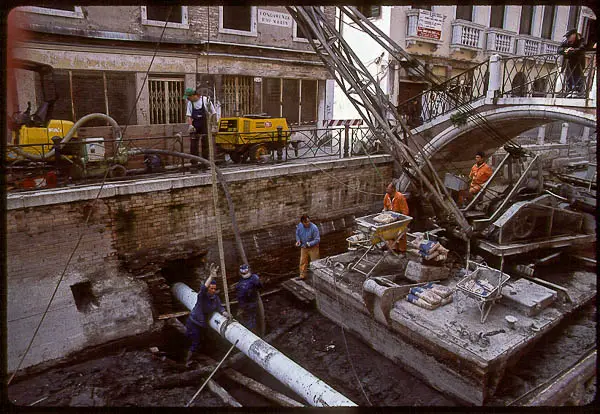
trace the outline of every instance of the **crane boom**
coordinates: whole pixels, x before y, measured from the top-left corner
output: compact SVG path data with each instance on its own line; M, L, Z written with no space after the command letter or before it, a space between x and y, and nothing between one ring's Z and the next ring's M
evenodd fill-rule
M297 23L307 36L309 42L345 94L369 127L380 134L379 138L384 149L402 165L406 163L412 168L419 180L433 196L433 200L447 215L447 219L459 227L459 234L467 240L472 235L472 228L444 186L442 181L426 155L417 147L417 151L401 139L400 133L407 137L409 141L414 142L414 137L409 128L368 70L346 42L332 23L328 21L324 13L319 7L309 6L285 6ZM379 36L367 28L366 32L372 37ZM394 45L395 49L402 50L398 46ZM365 16L355 15L359 19ZM390 116L394 122L389 121Z

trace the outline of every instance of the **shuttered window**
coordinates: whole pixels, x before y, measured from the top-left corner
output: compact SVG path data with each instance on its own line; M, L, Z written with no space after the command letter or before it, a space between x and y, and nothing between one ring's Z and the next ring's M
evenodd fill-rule
M527 5L523 5L521 10L520 23L519 34L527 35L531 35L532 33L533 6Z
M181 123L185 122L185 113L186 103L183 98L184 90L184 80L179 78L150 78L148 82L150 103L150 124L166 124Z
M268 116L275 117L281 117L281 80L278 78L263 78L262 83L262 112L266 113Z
M542 30L541 37L545 39L551 39L552 37L554 23L555 13L555 6L546 5L544 8L542 26Z
M473 10L473 6L471 5L459 5L457 6L456 7L456 19L459 19L468 21L472 21Z
M300 123L313 123L317 121L317 108L318 104L317 99L317 80L301 80L301 116Z
M490 27L495 28L503 28L504 24L505 5L499 6L493 5L492 7L491 5Z
M252 113L252 106L254 94L254 82L252 77L246 76L235 76L225 75L222 82L221 105L221 117L234 116L241 116Z

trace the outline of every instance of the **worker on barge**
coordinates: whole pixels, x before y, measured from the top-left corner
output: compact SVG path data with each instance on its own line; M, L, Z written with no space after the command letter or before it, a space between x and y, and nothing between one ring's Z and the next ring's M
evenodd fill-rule
M405 197L401 192L396 190L395 184L392 182L387 187L383 202L384 207L382 211L391 211L408 216L409 214L409 210L407 201ZM388 249L398 252L406 252L407 242L406 233L398 240L386 240L386 242Z

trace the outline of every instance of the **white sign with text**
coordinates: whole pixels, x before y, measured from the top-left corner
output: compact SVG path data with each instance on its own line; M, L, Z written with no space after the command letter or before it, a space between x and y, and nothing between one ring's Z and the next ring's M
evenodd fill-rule
M258 9L258 23L265 24L273 25L283 27L292 27L292 18L290 14L283 13L275 11L268 10L262 9Z
M443 15L439 13L435 13L427 10L419 10L419 14L417 26L417 36L427 38L439 40L441 39L442 27L444 19Z

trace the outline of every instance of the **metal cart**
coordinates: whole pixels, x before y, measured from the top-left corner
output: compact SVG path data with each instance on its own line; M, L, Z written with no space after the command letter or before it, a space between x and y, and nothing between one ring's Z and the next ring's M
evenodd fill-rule
M397 219L393 222L384 224L378 223L373 219L381 213L373 214L355 219L359 232L363 233L366 237L360 239L352 236L347 239L350 248L358 248L365 249L364 253L359 259L351 268L351 269L364 275L368 278L375 269L391 251L387 250L384 254L374 261L369 259L369 253L371 253L378 243L387 240L398 240L406 234L408 225L413 218L399 213L388 211L386 213L390 214ZM358 266L366 264L367 271L364 271Z
M475 264L475 270L465 276L462 280L458 282L456 288L462 292L467 296L476 300L481 314L481 323L484 323L494 303L502 297L502 287L507 283L510 278L508 274L504 273L500 270L489 267L485 265L470 261L467 264ZM468 282L472 280L477 281L485 278L494 288L490 290L485 290L481 293L475 292L471 290L466 286Z

